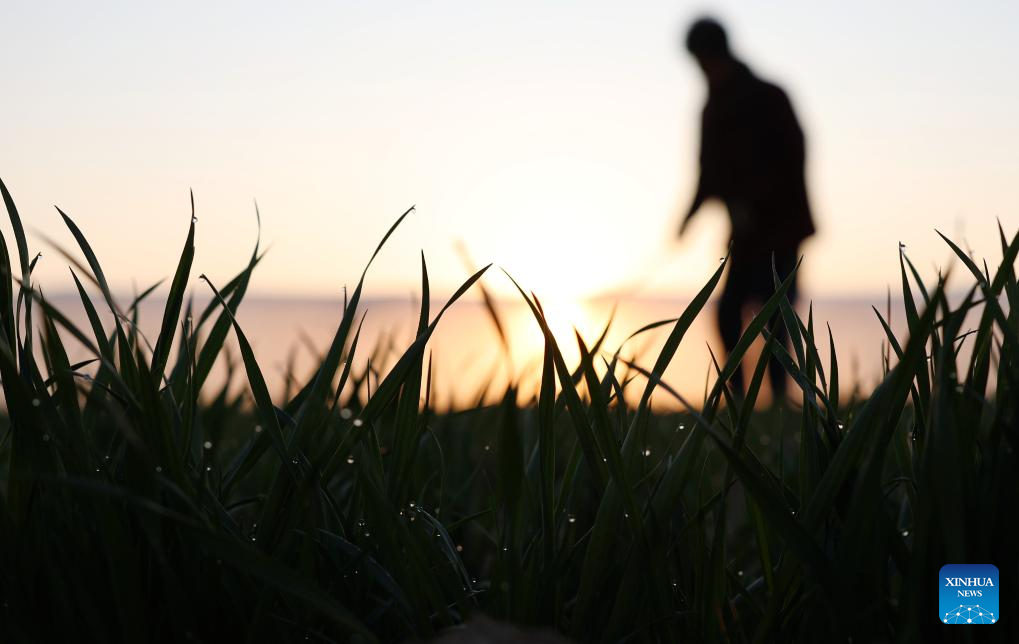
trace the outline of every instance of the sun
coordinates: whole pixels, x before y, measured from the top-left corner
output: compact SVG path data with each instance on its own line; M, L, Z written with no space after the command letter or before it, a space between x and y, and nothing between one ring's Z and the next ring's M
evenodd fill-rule
M566 297L545 297L537 293L546 322L564 360L569 365L579 365L580 353L577 337L578 332L589 350L605 324L605 320L598 320L593 306L587 302ZM512 362L520 373L539 373L545 347L545 338L530 308L522 302L515 306L504 308L504 316L511 342Z
M578 331L585 338L589 323L588 314L581 301L561 297L541 300L546 322L552 334L560 345L569 344L575 344L575 336Z

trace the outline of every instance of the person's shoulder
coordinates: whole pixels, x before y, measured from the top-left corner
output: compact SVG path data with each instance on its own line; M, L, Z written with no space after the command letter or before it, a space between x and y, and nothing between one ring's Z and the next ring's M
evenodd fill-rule
M757 93L761 96L777 102L789 102L788 96L784 89L775 83L764 79L757 78Z
M755 103L761 109L769 113L783 113L792 110L792 103L786 91L773 82L757 79L753 93Z

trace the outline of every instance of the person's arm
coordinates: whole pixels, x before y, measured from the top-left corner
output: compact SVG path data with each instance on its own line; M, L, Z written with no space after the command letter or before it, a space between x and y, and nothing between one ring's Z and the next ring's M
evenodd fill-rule
M762 248L771 249L786 247L795 240L796 232L791 232L794 226L803 192L803 176L805 152L804 135L786 92L775 86L768 86L761 95L757 126L760 130L760 151L748 188L754 202L759 206L752 221L752 236Z
M702 182L699 181L698 188L693 199L691 204L682 218L678 231L678 236L682 238L688 226L690 221L707 199L702 188Z
M805 156L805 146L804 135L788 96L779 88L772 86L763 98L761 107L762 117L761 126L767 136L767 157L765 162L755 175L757 184L755 188L756 194L763 196L787 189L791 178L803 172Z
M805 157L805 144L804 135L788 96L785 92L778 90L773 98L773 108L775 128L780 137L782 154L781 159L786 169L795 172L801 171L804 165Z
M708 199L713 196L713 166L707 156L711 149L712 144L710 132L710 123L707 108L702 115L700 151L699 156L699 178L695 194L689 207L682 217L678 231L680 237L685 233L690 221Z

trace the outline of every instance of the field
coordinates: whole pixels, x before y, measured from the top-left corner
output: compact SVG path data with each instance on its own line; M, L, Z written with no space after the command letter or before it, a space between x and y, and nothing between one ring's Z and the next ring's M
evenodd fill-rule
M0 243L0 365L7 414L0 432L0 640L12 642L279 641L393 642L428 638L480 615L521 625L554 628L572 641L809 642L1019 641L1019 395L1019 287L1014 270L1019 240L1001 235L1002 257L993 270L945 239L959 257L953 268L968 285L960 298L946 296L946 275L927 285L901 249L901 282L909 337L887 336L887 371L881 384L862 398L840 391L836 339L788 306L785 281L752 321L737 351L716 363L718 375L702 400L684 400L660 377L723 275L724 263L678 317L646 326L671 330L662 352L639 365L599 339L555 337L546 325L539 298L520 289L546 339L537 394L508 387L497 404L439 413L431 405L428 341L447 307L479 284L485 268L468 279L441 310L430 310L428 271L422 258L420 322L416 340L400 350L381 380L369 366L384 359L359 346L361 282L351 291L332 343L311 375L292 374L296 384L275 401L234 312L240 306L264 251L256 245L246 266L225 285L191 274L197 220L192 217L156 338L138 332L137 302L117 303L84 233L61 212L79 247L68 256L90 325L79 329L32 285L33 259L14 200L0 183L16 244ZM945 563L995 563L1001 572L1001 622L984 630L944 627L938 618L938 572ZM797 386L795 402L764 410L756 404L770 355L779 357ZM755 339L765 341L745 397L735 397L724 384ZM212 365L224 360L228 337L240 349L236 375L246 386L209 388ZM777 314L792 332L790 351L770 341L764 323ZM674 397L684 413L652 413L651 397ZM71 365L67 342L86 346L92 359ZM213 292L212 304L193 311L189 292ZM578 342L581 360L568 365L560 347ZM821 362L817 346L829 347L831 359ZM115 322L103 325L102 309L112 310Z

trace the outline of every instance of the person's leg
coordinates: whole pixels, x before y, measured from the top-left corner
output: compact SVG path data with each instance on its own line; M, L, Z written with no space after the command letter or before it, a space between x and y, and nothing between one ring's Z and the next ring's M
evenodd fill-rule
M743 309L748 297L748 292L745 275L741 265L733 256L730 260L729 270L718 305L717 313L719 330L727 356L731 354L741 336ZM729 381L732 388L738 395L742 396L744 392L744 379L741 367L736 369Z
M786 401L788 379L784 368L776 358L772 358L769 363L768 372L773 402ZM797 249L775 252L775 268L780 278L784 280L792 271L797 261ZM768 328L779 345L789 350L789 332L780 313L776 313L769 322ZM799 276L795 276L787 292L787 298L792 306L795 307L798 295L797 284ZM769 264L768 274L771 275L771 268Z

